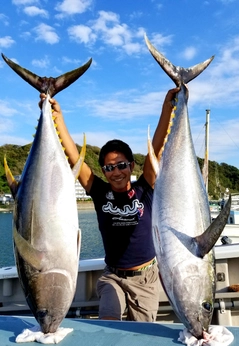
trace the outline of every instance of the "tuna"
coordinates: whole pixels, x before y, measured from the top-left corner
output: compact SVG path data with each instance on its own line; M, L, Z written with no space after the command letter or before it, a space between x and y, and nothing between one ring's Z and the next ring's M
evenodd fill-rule
M174 109L172 113L160 162L155 160L152 145L149 145L149 154L157 175L155 184L152 211L152 229L156 254L159 266L159 274L162 284L175 313L192 335L199 339L203 338L204 332L208 332L213 313L215 294L215 279L214 256L213 248L225 226L230 212L230 198L218 217L211 224L211 217L207 193L197 159L192 139L187 105L188 101L188 90L186 84L199 75L212 61L213 57L188 69L181 67L175 66L168 60L151 44L149 40L145 37L149 51L162 68L180 89L176 96Z
M78 271L81 237L79 227L77 205L75 193L75 181L79 174L84 159L86 148L85 139L78 161L72 170L63 149L53 118L49 98L72 83L90 66L90 61L83 67L56 78L46 78L42 79L4 57L5 61L21 76L39 91L47 93L47 97L43 103L42 110L33 143L22 173L20 181L16 182L5 160L4 162L7 179L15 201L13 221L13 238L16 263L18 274L27 302L41 329L44 334L56 332L60 324L70 308L75 293Z

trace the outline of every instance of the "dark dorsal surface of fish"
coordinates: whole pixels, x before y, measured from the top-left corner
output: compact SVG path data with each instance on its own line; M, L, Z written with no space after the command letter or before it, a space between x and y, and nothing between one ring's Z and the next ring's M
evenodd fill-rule
M81 237L78 220L78 213L75 192L75 183L85 156L86 145L85 141L79 159L75 166L71 169L60 141L52 115L52 110L49 101L49 93L43 104L41 114L33 143L22 173L20 183L15 182L5 159L5 169L8 182L15 200L13 223L13 237L16 263L19 277L28 304L40 326L43 333L55 332L70 308L75 293L78 271ZM54 84L57 89L60 85ZM55 93L60 90L56 89Z
M168 132L159 166L154 191L152 211L152 229L156 253L159 265L159 273L162 284L173 308L180 320L193 335L199 339L203 337L203 331L208 331L213 312L215 288L214 255L212 249L226 224L230 209L230 201L215 223L211 224L211 219L208 198L197 159L192 139L187 106L188 98L188 90L186 84L202 72L212 61L213 57L200 64L187 69L175 66L153 47L146 37L147 47L155 59L180 89L176 96L175 107L171 117Z

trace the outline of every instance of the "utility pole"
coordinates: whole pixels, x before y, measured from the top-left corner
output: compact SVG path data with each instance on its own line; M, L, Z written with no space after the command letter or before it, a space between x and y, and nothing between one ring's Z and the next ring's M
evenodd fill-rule
M206 115L205 132L205 151L204 166L205 172L204 171L205 180L205 184L206 190L208 193L208 179L209 161L209 125L210 115L210 111L208 108L206 111Z

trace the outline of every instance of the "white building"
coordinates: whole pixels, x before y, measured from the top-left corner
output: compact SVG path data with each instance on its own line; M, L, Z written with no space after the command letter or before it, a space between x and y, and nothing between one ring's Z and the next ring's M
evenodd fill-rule
M87 200L91 199L91 197L87 195L85 190L82 186L78 180L75 183L75 187L76 199L79 200Z

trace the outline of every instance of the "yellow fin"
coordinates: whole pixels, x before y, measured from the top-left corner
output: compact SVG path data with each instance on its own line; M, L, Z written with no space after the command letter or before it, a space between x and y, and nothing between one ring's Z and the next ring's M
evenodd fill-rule
M153 147L150 139L149 128L148 126L148 150L150 161L151 163L155 174L157 175L159 170L159 162L161 158L165 146L168 140L168 136L169 136L171 132L171 128L173 125L173 120L175 117L175 110L177 109L176 104L178 100L176 97L174 101L175 103L175 104L172 110L169 121L168 126L164 139L163 144L161 148L159 153L158 158L155 155Z
M7 163L6 156L5 154L4 159L4 165L5 173L9 187L10 187L13 198L16 196L17 191L18 187L18 183L13 176L9 167Z
M80 174L81 169L84 162L86 151L86 137L84 133L83 140L83 145L78 159L76 163L72 169L73 174L75 178L75 180L77 180Z

